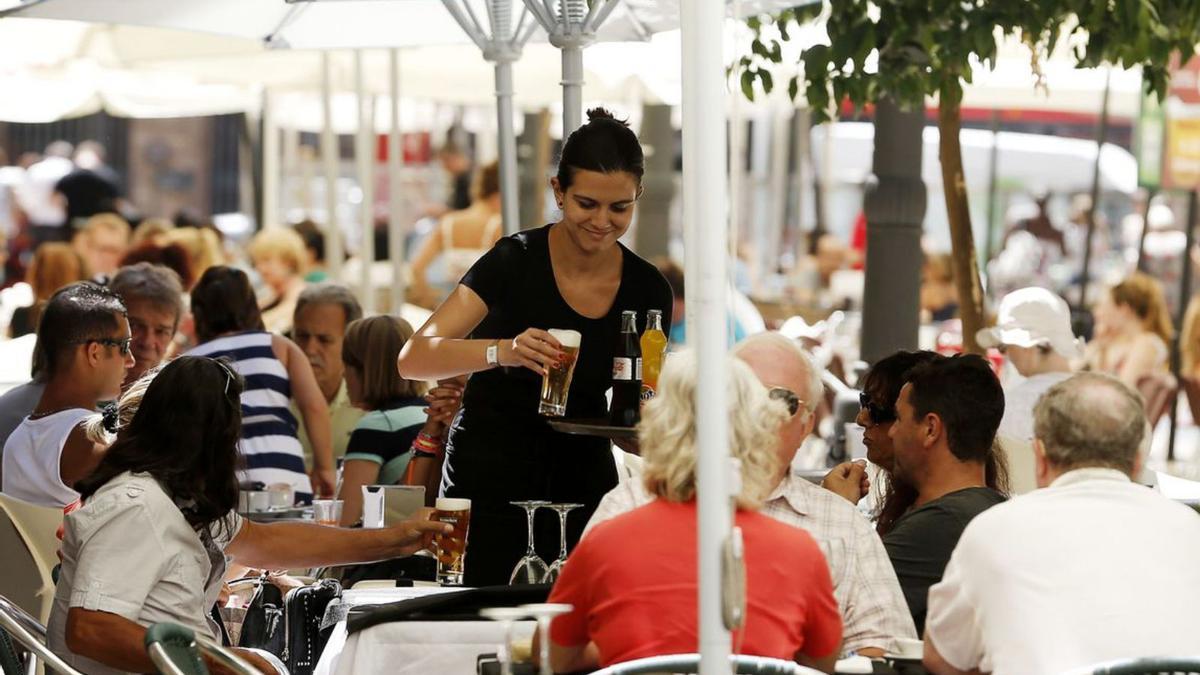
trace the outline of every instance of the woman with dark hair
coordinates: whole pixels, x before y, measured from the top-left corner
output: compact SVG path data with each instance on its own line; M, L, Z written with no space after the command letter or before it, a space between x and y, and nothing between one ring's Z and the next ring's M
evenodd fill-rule
M896 418L896 402L904 385L916 367L945 357L930 351L900 351L876 362L864 376L860 398L862 406L856 419L857 424L862 427L868 460L880 468L883 481L878 490L878 504L875 514L877 532L882 536L887 535L898 521L913 505L917 497L916 488L894 477L894 450L889 431ZM845 479L847 464L834 468L822 482L823 486L855 503L867 495L869 487L865 482ZM1009 488L1007 466L998 456L998 450L994 446L985 463L986 486L1007 495Z
M78 483L84 504L65 518L61 571L48 627L49 647L77 669L93 675L157 672L142 645L147 627L164 620L179 623L215 641L219 632L208 616L220 590L228 556L241 564L272 569L363 562L410 554L422 546L427 535L448 528L426 520L378 530L346 530L301 523L257 524L242 520L235 512L238 498L237 468L244 380L225 362L203 357L182 356L161 369L138 401L121 403L139 407L91 475ZM269 673L278 672L265 661L248 652L241 654Z
M460 414L453 421L447 442L442 484L444 496L472 499L472 529L465 567L467 585L506 583L515 564L524 553L526 518L510 500L545 500L585 504L568 522L568 545L575 544L601 497L618 482L607 439L556 433L537 411L543 372L561 357L561 345L547 329L573 329L583 335L567 407L567 418L604 418L607 410L605 392L610 386L622 311L633 310L644 323L648 309L662 310L665 326L671 324L671 288L654 266L618 243L628 229L642 188L645 158L635 133L605 110L597 108L588 112L589 121L567 138L552 187L562 214L557 222L500 239L472 268L401 352L397 366L408 379L437 380L471 373ZM543 520L544 533L536 539L545 556L553 557L559 539L549 520Z
M307 358L295 343L288 339L265 331L255 295L245 273L235 268L216 266L207 269L191 292L191 305L198 345L187 353L196 356L225 357L248 382L241 398L243 421L240 450L245 458L245 467L240 473L244 482L260 482L267 486L279 483L288 484L295 492L297 501L309 502L315 489L319 495L332 495L336 478L332 457L330 421L327 404ZM303 451L297 436L297 423L288 406L293 398L301 414L313 449L314 465L310 474L306 474Z

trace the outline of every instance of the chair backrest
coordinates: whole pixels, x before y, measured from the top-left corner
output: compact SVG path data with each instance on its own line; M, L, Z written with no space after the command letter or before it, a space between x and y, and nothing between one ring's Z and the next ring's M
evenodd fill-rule
M81 675L78 671L69 665L46 646L46 628L33 617L4 597L0 595L0 629L46 664L47 669L66 675Z
M201 658L199 649L194 639L194 632L187 628L170 622L163 622L152 625L145 634L144 643L148 655L162 675L208 675L209 671Z
M43 623L47 622L53 601L54 585L52 571L57 562L58 541L56 532L63 520L62 510L34 505L0 494L0 568L6 572L0 576L0 593Z
M1187 401L1192 414L1193 420L1200 425L1200 379L1190 376L1185 375L1180 378L1182 388L1186 395Z
M697 673L700 659L699 654L676 654L644 658L612 665L600 670L594 671L592 675L633 675L655 673ZM820 675L820 671L803 666L791 661L762 657L742 655L732 655L729 662L735 667L735 673L753 675Z
M1175 401L1179 383L1171 373L1159 373L1141 377L1138 381L1137 388L1143 399L1147 419L1153 429L1163 415L1167 413L1171 404Z
M1183 656L1181 657L1155 657L1118 660L1096 665L1076 672L1094 675L1168 675L1177 674L1193 675L1200 674L1200 656Z
M147 631L144 641L148 654L163 675L208 675L208 670L202 659L202 655L208 656L236 675L262 675L259 671L234 652L215 643L203 636L198 636L190 628L169 622L161 622L151 626ZM272 663L281 672L287 674L276 658Z

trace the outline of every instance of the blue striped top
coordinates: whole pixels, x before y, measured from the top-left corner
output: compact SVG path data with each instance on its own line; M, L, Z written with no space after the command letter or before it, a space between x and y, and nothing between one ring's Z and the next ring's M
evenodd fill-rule
M311 501L312 487L305 468L302 448L297 437L297 420L290 411L291 387L286 368L271 349L272 333L252 331L217 338L189 350L188 355L228 358L245 380L245 388L241 396L242 422L242 439L240 445L246 468L239 477L243 482L288 483L295 489L297 501Z

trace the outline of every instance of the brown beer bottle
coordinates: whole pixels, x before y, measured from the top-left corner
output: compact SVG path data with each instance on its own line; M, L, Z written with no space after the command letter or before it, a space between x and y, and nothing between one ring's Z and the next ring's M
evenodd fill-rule
M610 423L615 426L631 427L637 424L640 418L640 401L642 373L642 362L640 342L636 327L636 312L631 310L622 311L621 332L614 352L612 376L612 400L610 410Z

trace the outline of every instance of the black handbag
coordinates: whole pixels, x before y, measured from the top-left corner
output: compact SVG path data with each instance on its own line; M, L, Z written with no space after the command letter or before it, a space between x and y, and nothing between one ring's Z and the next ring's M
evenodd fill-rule
M314 584L290 590L284 598L284 631L286 635L286 651L283 658L291 675L311 675L332 632L332 625L322 631L321 624L329 603L341 597L342 589L340 582L333 579L324 579Z
M284 599L281 591L263 575L258 580L255 591L247 607L238 642L239 647L263 649L283 659L286 647L286 630L284 618Z

